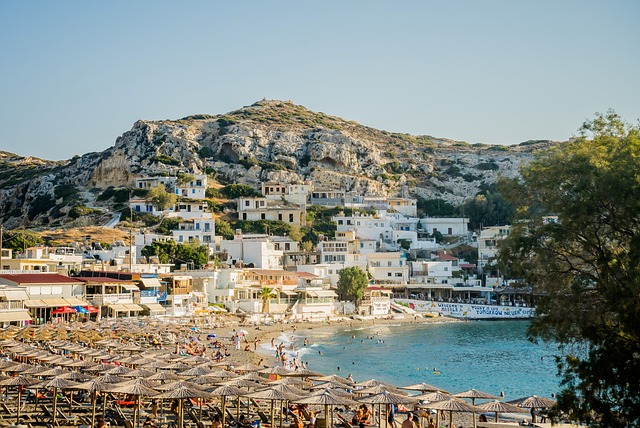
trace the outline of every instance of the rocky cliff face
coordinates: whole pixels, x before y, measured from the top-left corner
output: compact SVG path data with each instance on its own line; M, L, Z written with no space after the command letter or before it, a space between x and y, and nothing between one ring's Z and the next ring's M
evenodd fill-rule
M173 121L137 121L131 130L118 137L114 146L101 153L92 153L63 162L53 162L22 158L9 154L0 157L2 169L0 176L0 214L2 221L10 227L21 225L46 224L57 218L64 220L65 210L63 205L65 185L83 190L133 186L136 177L156 175L174 175L180 172L207 172L223 183L233 182L257 186L263 181L293 182L311 179L317 188L339 188L366 195L418 195L428 198L440 198L458 204L475 195L483 184L491 184L501 175L512 177L518 175L520 166L529 161L536 150L545 149L551 142L530 142L511 147L469 144L424 136L390 133L362 126L357 123L311 111L290 102L264 100L225 115L196 115ZM80 200L73 203L91 203L91 193L85 192Z

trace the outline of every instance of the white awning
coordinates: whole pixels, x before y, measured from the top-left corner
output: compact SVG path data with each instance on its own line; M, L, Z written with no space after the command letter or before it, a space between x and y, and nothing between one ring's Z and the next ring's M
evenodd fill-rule
M32 320L32 319L27 310L23 308L23 310L10 311L6 311L0 312L0 322L23 321L28 321Z
M308 295L312 297L337 297L337 295L334 291L330 290L312 290L308 289L306 290L305 290Z
M143 306L146 306L150 311L151 312L165 312L165 308L164 307L157 303L150 303L146 304L143 304Z
M143 309L142 307L136 304L125 304L126 310L131 311L142 311Z
M28 300L29 298L24 290L5 290L4 292L5 296L8 301L21 301Z
M115 312L119 312L128 311L128 310L125 305L121 304L112 304L107 306Z
M145 287L150 288L160 288L162 285L159 280L158 278L141 278L140 280Z
M294 296L298 294L297 292L285 290L282 290L279 292L288 296Z
M65 298L64 299L67 303L69 306L86 306L90 305L86 302L78 298L74 297L69 297Z
M61 298L56 298L44 299L43 297L42 301L46 304L47 307L58 307L67 306L69 305L65 299Z
M28 300L24 301L24 305L29 308L41 308L48 307L48 306L44 301L36 299L30 299L32 300Z
M139 291L139 287L133 284L120 284L123 289L131 291Z

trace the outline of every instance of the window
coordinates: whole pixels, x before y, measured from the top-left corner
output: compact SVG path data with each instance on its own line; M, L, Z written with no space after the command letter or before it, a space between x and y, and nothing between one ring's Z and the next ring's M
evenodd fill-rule
M200 224L198 223L195 224L195 229L198 230L200 230Z
M289 214L289 221L291 224L294 220L294 216L293 214Z
M279 213L278 216L278 220L281 221L282 221L283 215L282 217L282 213Z
M195 189L191 189L191 193L194 194L195 194Z
M387 263L388 267L391 267L392 265L392 261L388 261Z
M388 277L391 277L392 275L391 271L390 273L389 271L387 274Z
M338 225L343 225L343 220L338 220Z
M266 215L265 213L261 213L261 219L264 220L266 219Z
M285 251L289 251L290 249L290 243L285 243Z
M452 232L452 228L448 228L448 235L452 235L453 233Z
M242 215L242 219L245 220L247 220L247 213L243 213Z
M245 202L245 206L248 207L250 206L250 201L246 200Z

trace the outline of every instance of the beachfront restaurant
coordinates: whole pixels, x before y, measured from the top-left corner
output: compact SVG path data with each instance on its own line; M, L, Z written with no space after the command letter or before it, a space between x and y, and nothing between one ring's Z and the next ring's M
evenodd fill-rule
M394 288L393 298L411 298L419 300L439 301L446 302L459 302L480 304L489 302L496 297L492 296L494 290L492 287L472 286L467 286L439 283L411 283L402 288L398 287Z

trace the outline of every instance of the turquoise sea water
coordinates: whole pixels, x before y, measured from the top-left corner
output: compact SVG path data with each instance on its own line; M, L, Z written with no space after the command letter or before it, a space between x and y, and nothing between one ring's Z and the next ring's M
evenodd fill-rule
M525 337L528 321L476 321L465 323L439 323L403 325L379 325L364 327L344 325L339 327L310 329L299 328L296 333L284 332L275 343L284 342L287 346L290 361L293 352L299 353L301 359L308 363L309 369L327 374L335 373L345 377L351 373L356 381L374 378L400 386L421 382L426 382L451 392L458 392L472 388L498 395L504 391L506 401L533 394L548 397L558 389L558 380L553 355L556 350L548 345L530 343ZM264 351L273 354L269 349L269 344L265 344ZM308 346L302 346L305 336L309 342ZM294 343L295 351L289 351L290 343ZM275 363L273 356L268 362Z

